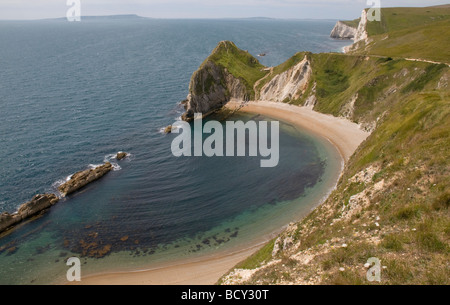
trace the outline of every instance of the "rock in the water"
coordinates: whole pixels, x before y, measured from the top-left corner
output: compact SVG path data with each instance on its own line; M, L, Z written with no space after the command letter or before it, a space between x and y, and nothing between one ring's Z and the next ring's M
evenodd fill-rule
M57 196L53 194L45 194L43 195L37 195L32 198L32 200L20 206L19 210L15 214L3 213L0 216L0 232L5 230L16 225L22 221L33 216L34 216L56 204L60 200Z
M62 195L65 196L69 195L77 191L82 188L88 184L93 182L99 179L105 175L113 169L113 167L111 163L108 162L103 165L95 168L82 171L74 174L69 181L65 183L58 188Z
M118 152L116 156L116 159L120 161L121 160L122 160L127 157L128 157L128 154L125 152Z
M172 131L172 125L170 125L166 127L164 131L166 134L170 134Z

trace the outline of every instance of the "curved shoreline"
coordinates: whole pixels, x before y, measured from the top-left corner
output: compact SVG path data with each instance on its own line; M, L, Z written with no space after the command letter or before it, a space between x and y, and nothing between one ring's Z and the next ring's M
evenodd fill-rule
M239 101L232 101L227 104L227 108L233 110L241 107L239 111L252 113L256 113L273 117L307 130L320 137L326 138L336 147L345 161L347 162L359 146L370 134L360 129L359 125L344 118L340 118L317 112L307 107L302 107L283 103L264 101L248 102L243 104Z
M160 266L148 270L106 273L84 277L79 284L88 285L193 285L211 285L216 283L218 279L237 264L247 258L260 248L263 244L259 243L232 253L225 253L214 255L214 257L208 256L194 260L188 260ZM326 139L336 147L342 159L346 162L363 141L368 137L369 133L362 131L358 125L345 119L319 113L308 108L279 103L260 101L262 102L250 102L243 104L239 101L230 101L226 107L231 110L241 109L239 111L264 115L283 121L307 130L316 135Z

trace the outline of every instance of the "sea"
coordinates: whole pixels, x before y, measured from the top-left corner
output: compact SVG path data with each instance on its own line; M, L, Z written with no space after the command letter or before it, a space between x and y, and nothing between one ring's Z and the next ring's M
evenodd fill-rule
M341 159L335 148L326 140L280 121L280 157L278 167L261 169L259 157L175 157L171 151L171 143L177 135L162 132L163 128L177 121L184 110L180 102L187 97L190 77L221 40L230 40L257 57L266 66L277 66L299 51L324 52L340 52L349 42L329 39L329 34L335 24L334 20L220 19L179 20L113 17L83 19L79 22L69 22L63 19L32 21L0 21L0 212L13 213L36 194L58 193L57 187L76 172L108 162L113 162L114 171L58 203L48 211L0 236L0 284L45 284L66 283L67 258L74 257L81 259L83 276L116 271L146 270L155 266L228 253L269 241L288 224L305 216L327 196L341 170ZM238 113L227 119L235 121L273 121L270 117ZM131 154L126 160L117 161L114 157L119 150Z

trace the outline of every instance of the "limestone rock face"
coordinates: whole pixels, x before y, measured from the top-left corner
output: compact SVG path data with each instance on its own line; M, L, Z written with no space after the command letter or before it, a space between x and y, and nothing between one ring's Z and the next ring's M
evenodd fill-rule
M366 45L369 41L369 39L367 29L367 25L368 21L367 12L368 11L364 10L362 12L360 21L353 38L354 43L350 46L344 47L344 53L346 53L350 52L354 50L358 47L358 43L362 41L366 43Z
M309 82L310 82L312 73L311 64L306 55L303 60L293 67L286 71L276 76L261 89L259 97L260 100L278 102L282 102L286 99L298 99L304 92L308 86Z
M355 34L354 41L356 43L363 40L367 40L368 36L367 27L368 20L367 13L366 9L362 11L361 19Z
M195 113L201 113L205 116L222 107L232 99L248 100L245 85L237 78L232 75L224 68L219 66L212 61L206 61L193 75L190 82L189 93L186 103L186 112L181 118L186 121L193 121Z
M15 214L3 213L0 216L0 233L7 229L16 225L22 221L33 216L34 216L56 204L60 200L57 196L53 194L46 194L42 195L37 195L32 198L32 200L20 206L19 210Z
M357 29L350 26L340 21L339 20L333 29L330 35L331 38L338 39L354 39L357 32Z
M65 196L69 195L77 191L88 184L93 182L99 179L105 175L113 169L113 167L111 163L108 162L103 165L95 168L82 171L74 174L69 181L65 183L58 188L62 195Z

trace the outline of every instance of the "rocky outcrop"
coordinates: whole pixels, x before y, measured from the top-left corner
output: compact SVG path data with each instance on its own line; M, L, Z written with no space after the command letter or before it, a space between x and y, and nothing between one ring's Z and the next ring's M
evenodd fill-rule
M332 31L330 35L331 38L338 39L354 39L355 36L357 32L357 29L348 25L341 21L338 21Z
M367 14L367 10L363 10L360 18L359 23L356 28L349 25L341 21L337 22L330 35L331 38L338 39L351 39L355 42L351 45L343 48L345 54L357 48L357 43L364 40L367 44L368 37L367 26L368 21Z
M15 214L10 214L6 212L0 215L0 233L10 228L31 217L35 216L51 207L57 203L59 199L56 195L52 194L45 194L43 195L38 195L34 196L32 200L20 206L19 210Z
M172 133L172 129L173 127L174 126L170 125L168 126L164 129L164 133L167 134L168 134Z
M283 73L277 75L265 85L263 87L260 92L259 97L260 100L279 102L283 102L287 99L292 100L298 99L306 90L311 79L312 71L310 61L306 55L303 60Z
M366 28L368 21L367 15L367 11L365 10L362 11L361 19L355 34L354 42L356 43L360 41L365 40L368 38L368 33Z
M103 165L95 168L86 170L76 173L72 176L70 180L58 187L58 189L61 193L63 197L71 194L77 191L87 185L101 178L113 169L113 167L111 163L108 162Z
M258 61L246 52L238 49L234 43L227 41L222 41L196 72L192 76L189 87L189 94L184 102L186 111L181 118L186 121L193 121L195 113L201 113L205 116L221 108L232 99L242 100L246 101L250 99L248 89L241 78L235 76L225 67L221 64L217 62L217 57L222 57L226 54L233 58L229 61L239 61L243 56L248 62L249 66L259 64ZM241 55L243 51L246 55Z
M129 154L125 152L118 152L116 156L116 159L119 161L124 159L128 157Z
M221 108L232 99L247 100L246 89L240 80L232 75L226 70L211 61L208 61L198 70L193 74L190 84L189 91L190 93L187 98L186 109L186 113L181 117L186 121L190 121L194 119L194 113L201 113L205 115Z
M344 53L347 53L358 48L359 42L363 41L367 44L368 43L368 39L367 24L368 23L367 12L368 11L364 10L363 9L359 24L356 30L356 32L353 39L354 43L350 46L344 47Z

